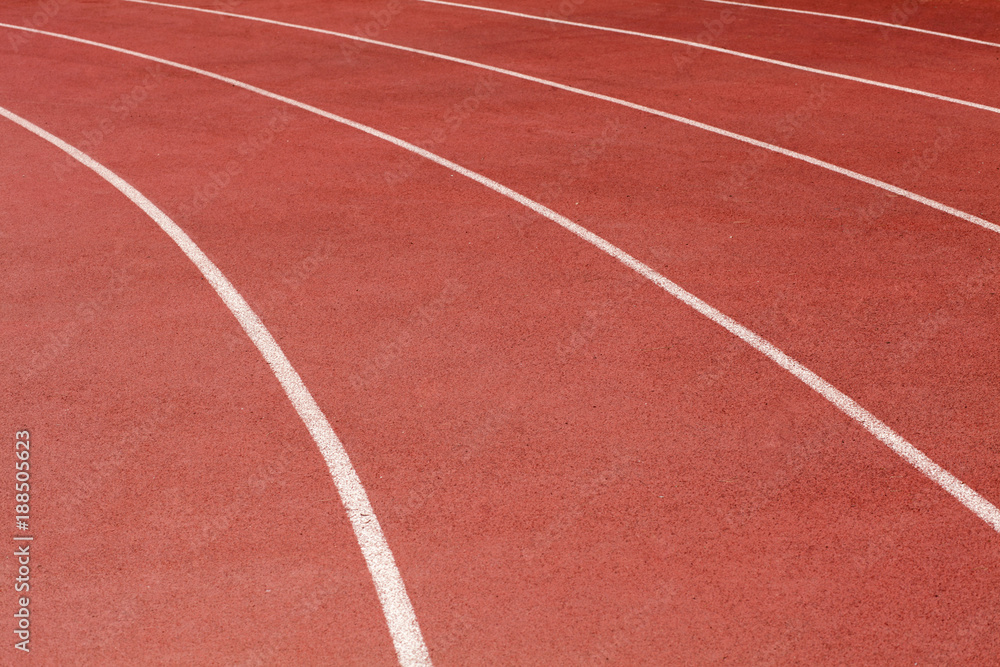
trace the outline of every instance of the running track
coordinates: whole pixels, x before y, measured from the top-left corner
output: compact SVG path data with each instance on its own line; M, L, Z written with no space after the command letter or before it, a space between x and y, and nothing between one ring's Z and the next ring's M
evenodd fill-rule
M329 2L242 0L199 6L370 38L493 68L267 23L122 0L5 2L1 28L3 314L4 428L32 430L32 653L3 645L4 664L363 665L996 664L1000 607L995 506L1000 500L1000 345L997 341L1000 252L996 113L926 96L645 37L415 0ZM705 2L492 0L506 11L659 35L1000 109L999 47L827 17ZM1000 13L987 2L914 3L906 25L1000 44ZM892 3L788 1L781 6L897 23ZM782 352L884 426L874 426L773 361ZM677 297L688 293L767 342L771 359ZM809 157L813 163L634 107L638 105ZM947 479L891 448L886 430L928 457ZM337 119L385 132L396 144ZM13 489L13 456L2 474Z

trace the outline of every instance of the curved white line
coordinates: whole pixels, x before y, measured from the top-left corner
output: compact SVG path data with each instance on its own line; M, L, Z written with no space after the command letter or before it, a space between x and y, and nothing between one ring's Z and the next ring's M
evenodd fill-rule
M249 20L338 37L448 61L544 85L561 90L612 103L621 106L667 119L733 139L820 167L938 210L996 233L1000 233L1000 226L979 217L885 182L810 156L687 118L613 97L513 71L438 53L328 30L240 14L184 6L146 0L124 0L130 2L176 8ZM98 43L53 33L42 33L92 44ZM108 47L127 53L132 52L114 47ZM4 27L18 27L0 23Z
M996 531L1000 533L1000 510L960 480L940 466L845 394L764 339L601 237L543 205L497 182L420 147L376 129L298 101L216 73L152 56L87 40L31 29L31 31L105 48L202 75L298 108L347 126L388 142L468 178L536 212L613 257L656 284L670 294L756 349L818 393L876 437L919 471L933 481ZM30 30L1 23L0 27Z
M994 47L1000 47L1000 43L996 43L953 34L934 31L886 22L850 16L770 6L738 2L727 0L704 0L707 2L786 12L852 21L920 33Z
M235 317L270 367L322 453L351 523L376 588L401 666L427 667L431 662L415 614L389 547L361 482L342 444L306 386L266 327L231 283L187 234L150 200L119 176L78 149L1 106L0 115L56 146L93 171L123 194L144 212L172 239L199 270Z
M444 0L417 0L427 3L508 15L518 17L640 37L675 43L802 71L916 95L1000 114L1000 109L986 105L969 101L887 83L819 69L723 48L696 42L647 33L577 22L479 6L457 3ZM125 0L133 3L140 0Z

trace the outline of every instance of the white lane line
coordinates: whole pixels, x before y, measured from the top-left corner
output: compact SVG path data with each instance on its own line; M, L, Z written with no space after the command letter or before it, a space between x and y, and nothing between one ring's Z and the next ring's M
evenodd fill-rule
M117 189L155 221L197 267L238 321L270 367L322 453L347 513L375 585L401 665L415 667L432 665L415 614L389 547L363 486L342 444L304 383L266 327L232 284L185 232L145 196L116 174L73 146L1 106L0 115L56 146L93 171Z
M849 397L757 334L746 328L619 248L574 222L539 203L495 181L420 147L376 129L298 101L219 74L157 57L74 37L0 23L0 27L25 30L104 48L205 76L301 109L355 129L388 142L468 178L536 212L601 250L650 280L670 294L742 340L796 377L858 423L897 454L938 485L996 531L1000 533L1000 510L974 490L944 469ZM416 628L415 617L412 628Z
M652 39L679 44L802 71L911 94L999 114L1000 108L911 88L796 64L696 42L647 33L571 21L480 6L459 3L442 0L416 0L426 3L507 15L541 21ZM134 2L139 0L126 0Z
M769 10L809 15L857 22L920 33L994 47L1000 47L1000 43L985 41L948 33L940 32L887 22L842 15L795 9L754 4L724 0L704 0L708 2Z
M438 53L328 30L245 15L145 0L124 0L130 2L168 7L261 22L343 38L448 61L548 86L553 88L607 102L674 121L748 144L820 167L922 204L976 225L993 232L1000 233L1000 226L974 215L885 182L810 156L687 118L613 97L513 71ZM78 39L51 33L42 33L72 39ZM119 48L121 52L132 53ZM86 43L95 44L82 39Z

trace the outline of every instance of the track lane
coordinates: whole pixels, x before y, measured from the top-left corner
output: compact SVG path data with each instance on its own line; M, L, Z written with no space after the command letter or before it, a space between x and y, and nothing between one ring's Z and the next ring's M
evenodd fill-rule
M1000 226L974 215L954 208L905 189L803 154L769 143L648 107L637 105L622 99L607 96L513 71L453 57L443 54L400 46L392 43L296 24L214 10L195 9L200 12L233 18L276 25L280 27L317 33L357 42L365 46L375 46L442 60L504 76L508 76L615 104L622 107L700 129L818 167L831 171L885 191L888 196L901 196L954 216L993 232L1000 233ZM181 5L141 0L125 0L130 2L171 9L185 8ZM935 152L940 150L935 142Z
M212 261L173 220L134 187L78 149L27 120L0 106L0 115L63 151L66 155L97 174L144 212L169 236L201 273L237 320L271 369L321 452L344 506L373 579L400 662L403 667L429 665L429 658L410 602L391 553L363 487L342 445L325 416L275 340L246 301Z
M852 84L819 81L813 76L707 54L680 69L676 61L685 51L620 35L605 35L582 29L553 30L549 25L507 17L464 16L447 7L433 9L420 2L401 11L380 35L400 34L398 43L445 53L554 80L625 99L775 143L888 182L904 182L924 194L991 220L1000 216L1000 208L988 185L991 174L1000 173L1000 165L988 142L990 119L951 113L951 109L906 99L888 91L861 90ZM356 30L367 2L338 6L346 15L335 22L309 21L307 15L289 12L273 16L265 6L243 3L239 11L279 19L286 18L331 29ZM992 85L978 86L972 81L965 92L997 89ZM924 152L932 156L934 181L925 165ZM361 51L363 58L371 57L370 48ZM945 145L946 150L935 150L935 144ZM962 77L948 76L960 84ZM770 40L777 39L772 26ZM758 43L769 38L757 35Z
M52 173L62 153L4 120L4 243L10 250L4 304L5 375L19 380L4 387L5 423L28 423L34 432L35 569L33 658L41 664L138 664L155 654L171 662L247 664L280 656L306 662L337 652L348 663L395 662L368 572L330 486L325 466L271 375L248 342L232 350L218 345L225 336L243 335L196 272L140 211L93 174L82 169L60 181ZM86 85L75 91L81 115L91 112ZM143 77L139 68L120 82ZM15 658L9 645L3 648L6 660Z
M841 15L804 10L747 3L735 2L728 0L703 0L713 3L760 10L777 11L806 15L817 16L822 18L863 23L893 30L902 30L914 32L941 38L962 41L987 46L1000 48L1000 43L974 39L966 36L918 28L906 25L907 13L902 11L897 7L893 13L894 22L861 18L856 16ZM919 9L919 4L907 9ZM882 32L884 38L888 39L888 33Z
M711 169L723 195L741 194L740 210L709 203L715 192L704 189L699 177L686 173L686 164L705 161L705 149L698 143L679 151L671 168L654 155L677 139L643 140L659 151L632 145L633 157L645 152L648 166L627 175L627 191L657 194L650 212L658 220L663 210L682 210L684 218L672 221L671 232L683 241L688 267L668 270L699 294L712 294L711 300L748 323L759 313L772 313L777 302L794 312L782 313L783 324L767 330L766 336L815 366L821 364L823 377L833 377L877 413L905 420L906 429L921 433L933 459L943 457L960 468L975 488L992 489L995 481L992 464L978 453L993 446L993 435L988 426L996 408L991 399L991 353L977 354L994 344L980 337L981 326L963 327L963 322L991 322L996 316L992 299L997 269L990 259L993 246L946 225L942 227L908 208L885 207L874 230L855 227L850 203L845 214L839 201L815 200L816 186L805 182L791 190L795 172L780 164L775 176L757 175L754 191L733 190L731 180ZM594 194L605 184L597 209L579 209L593 216L591 224L635 247L660 249L659 261L668 261L681 243L664 247L662 230L650 229L631 213L621 222L620 186L612 186L622 175L592 176L586 188ZM515 151L516 168L501 159L499 178L529 192L541 185L542 201L569 211L577 205L574 189L555 184L547 165L525 163ZM443 111L436 102L421 108L421 81L402 84L391 75L397 55L372 53L367 76L383 70L390 100L406 93L408 107L428 128L411 136L415 142L430 136ZM384 106L373 107L365 96L356 96L347 81L335 103L348 106L344 113L383 127L400 121L395 108ZM764 193L783 214L744 238L757 238L745 248L727 243L735 221L762 220L756 196ZM480 164L483 136L467 125L467 138L453 137L463 163ZM564 165L576 159L561 141L545 141L529 127L523 141L539 154L564 154ZM897 378L902 365L911 379L873 384L868 375ZM454 76L452 69L423 68L433 81ZM413 164L404 159L382 174L404 174ZM790 281L808 291L808 296L792 297L787 288ZM572 134L560 117L548 122L566 137ZM798 214L789 208L789 193L808 207ZM944 257L954 257L953 266L973 264L953 276ZM707 235L690 226L692 218L702 227L709 221L713 229ZM883 274L889 285L881 287L870 282L873 274ZM916 299L895 300L902 288L916 293ZM506 136L519 131L517 124L503 122ZM498 144L490 153L502 157L511 151ZM597 126L586 133L595 139L608 129ZM926 405L920 413L899 408L906 405ZM886 263L885 257L901 252L901 262ZM467 82L463 92L474 93L479 82ZM802 255L817 257L811 264L801 265ZM750 287L743 276L752 275L758 282ZM858 337L874 342L858 349ZM890 354L871 353L889 345ZM677 186L662 192L662 181ZM815 227L814 219L834 222ZM818 189L842 192L838 186ZM928 386L921 376L935 378ZM267 85L281 86L280 77ZM464 100L454 92L456 104Z
M737 493L736 497L716 493L726 488L725 474L740 467L725 467L725 457L720 455L720 476L713 485L703 478L686 478L682 484L685 492L709 504L712 498L717 501L704 511L692 507L693 527L679 541L682 546L669 550L663 540L653 541L650 536L635 537L616 528L616 521L625 512L634 514L644 506L647 513L626 526L655 526L649 533L657 537L669 534L677 525L685 525L677 508L672 509L675 526L654 514L641 485L635 483L635 476L622 493L607 489L608 479L617 482L621 479L621 471L616 475L612 450L603 449L600 454L569 464L570 456L580 457L579 446L570 451L566 443L577 443L582 441L614 442L619 431L614 420L604 415L619 415L630 424L640 415L650 434L667 431L677 434L677 442L665 445L678 460L684 461L685 445L701 444L704 449L724 445L734 455L738 448L734 445L750 442L760 445L753 453L774 457L771 461L782 461L783 452L777 452L767 444L769 436L765 431L761 439L760 424L748 426L738 421L730 423L725 418L719 428L706 434L704 421L684 427L685 420L678 412L653 415L643 411L641 397L656 396L656 406L663 406L663 395L628 382L625 387L630 397L625 406L608 402L606 396L598 403L603 409L595 410L592 416L580 409L586 402L578 399L591 397L600 400L602 392L588 394L588 386L599 385L615 368L632 363L631 356L622 353L620 339L602 333L599 348L603 360L600 369L553 394L554 397L540 406L539 414L553 415L542 430L533 425L538 420L518 421L516 423L494 429L514 441L518 438L517 425L529 429L533 446L525 450L525 469L520 470L521 475L503 474L511 471L510 453L491 449L490 462L501 466L495 479L484 475L480 465L463 466L464 473L457 489L439 486L435 472L448 469L448 448L424 456L440 456L443 460L441 468L436 469L430 464L426 477L426 486L416 488L431 492L432 497L442 493L446 498L432 500L433 506L425 512L418 510L419 515L408 522L414 533L414 546L425 559L426 587L439 590L443 584L437 580L441 569L458 563L468 563L461 571L461 584L483 596L470 609L467 602L464 607L460 596L437 593L442 604L438 608L435 627L440 646L448 644L442 639L452 638L448 654L457 662L466 657L481 660L502 655L513 659L539 654L529 641L538 637L538 630L530 632L533 628L541 628L543 637L559 638L571 642L573 654L583 659L607 653L619 659L637 661L647 649L673 655L686 655L693 659L722 656L726 645L732 648L739 657L752 655L748 651L797 643L802 655L815 657L822 648L817 642L838 637L837 631L848 633L851 650L868 652L856 653L870 658L878 647L863 643L879 633L868 628L855 635L842 626L839 628L823 625L823 619L813 611L809 614L807 627L818 629L815 638L796 638L792 630L803 626L792 623L777 631L765 631L763 636L750 636L740 629L736 620L752 621L757 618L775 619L784 617L780 605L790 600L812 599L822 594L822 575L831 573L824 569L825 565L802 558L795 559L796 577L791 585L788 580L775 577L775 572L762 576L759 563L773 562L773 553L765 546L791 548L791 553L808 548L808 541L787 542L787 536L762 543L756 530L773 530L771 525L776 513L779 524L787 528L794 525L814 537L820 529L820 518L829 507L817 507L816 512L805 519L784 514L778 508L767 505L775 487L766 484L749 499ZM846 578L847 591L839 601L848 604L857 604L866 589L860 583L863 578L875 576L881 580L874 594L876 600L887 603L892 609L891 586L888 582L901 581L892 577L890 565L899 564L885 555L896 549L906 552L907 558L918 552L921 556L914 559L916 563L928 562L926 557L934 552L942 559L949 553L947 545L914 545L910 535L871 529L870 525L885 529L899 525L891 510L870 524L871 514L862 513L856 519L843 519L839 531L834 531L839 539L848 536L849 546L843 547L836 566L851 571L847 574L837 569L833 576ZM485 481L490 491L479 508L483 518L503 508L502 515L487 522L487 525L514 526L524 516L524 508L505 508L504 498L509 498L510 484L533 490L540 503L531 509L540 519L533 525L539 529L520 538L530 554L532 549L537 549L537 539L546 535L548 522L564 525L560 516L580 504L588 509L584 518L578 514L571 522L568 532L555 532L562 540L569 540L570 549L558 553L543 552L542 556L534 555L533 562L541 560L543 571L531 578L523 591L510 591L510 580L519 581L513 574L522 570L510 566L511 555L497 549L496 544L510 545L511 533L482 529L483 522L469 516L465 511L456 511L454 508L465 508L470 497L481 497ZM394 410L381 413L398 431L418 428L429 419L413 418L411 397L428 397L440 400L443 390L440 388L450 383L446 379L440 378L440 366L436 366L433 360L447 361L448 355L443 355L442 345L452 345L449 349L458 352L466 341L460 336L435 337L433 346L412 348L405 359L417 362L417 370L435 371L439 374L422 379L419 371L406 375L402 384L414 387L404 396L393 397L391 394L379 399L382 407L394 407ZM720 564L717 558L719 541L708 540L712 545L703 554L714 558L704 558L696 569L684 564L690 562L685 551L689 546L706 541L705 537L716 538L710 526L726 526L741 533L741 537L726 536L724 544L737 553L751 543L764 560L755 563L749 559L737 566L748 580L774 582L771 589L778 593L769 600L754 606L752 615L733 606L734 594L740 589L738 581L721 575ZM474 324L458 328L458 331L477 330L488 325L488 335L472 339L492 341L507 336L513 330L533 335L536 332L518 323L526 296L523 292L516 311L509 303L505 306L506 299L499 301L502 290L498 287L485 288L494 297L483 306L482 293L470 295L467 303L462 304ZM731 631L731 636L723 639L720 653L699 653L699 648L684 640L685 631L693 630L695 636L718 641L721 638L705 630L708 622L686 627L678 622L663 630L654 629L649 622L639 623L629 605L637 599L642 603L637 607L643 616L669 612L669 618L684 617L705 622L716 621ZM678 577L681 583L668 597L654 586L637 586L635 577L618 574L620 567L626 572L644 571L639 557L666 554L672 565L691 577ZM905 610L904 615L908 623L926 623L928 630L941 632L942 617L954 612L956 618L974 621L981 608L965 607L955 601L954 591L947 596L948 602L932 602L928 620L914 619L915 609ZM532 348L541 351L533 356L523 346L503 358L507 363L494 361L490 368L502 372L516 366L516 359L542 359L547 352L550 357L558 344L572 339L561 339L551 335ZM492 629L486 637L478 634L477 625L495 620L496 607L482 603L492 597L504 603L504 610L530 610L528 622L516 621L505 627ZM438 535L436 546L447 547L459 539L458 546L443 549L445 556L436 556L432 545L416 545L421 536L420 526L440 526L442 514L464 530L456 529L449 535ZM563 454L556 459L563 467L546 473L544 485L527 486L526 481L538 476L542 461L530 459L533 452L557 451ZM679 463L680 469L674 480L652 471L640 477L644 482L656 485L676 484L684 474L691 475L693 470L702 470L704 461L691 461L687 467ZM648 336L647 307L625 310L605 321L613 323L644 320L634 334ZM585 564L606 573L609 579L600 586L581 588L579 584L580 554ZM752 458L742 459L740 465L749 465L740 474L746 479L745 487L750 488L756 479L769 479L768 484L778 484L779 477L770 477L760 469L755 469ZM542 502L548 502L555 494L566 494L565 479L577 479L577 492L570 491L566 503L557 508L563 511L546 510ZM415 201L427 201L427 190L437 180L436 177L407 186L406 191ZM417 453L423 451L419 444L433 450L435 433L418 433L406 451ZM397 279L401 286L411 286L417 273L410 272L426 263L425 257L405 267L411 271L398 270ZM545 593L570 604L570 610L553 614L553 607L539 606L535 598L545 599ZM621 296L613 290L600 290L589 297L591 306L599 306L610 298L617 300ZM740 393L720 393L714 406L753 405L740 402ZM695 369L689 380L696 381L704 369L697 369L698 361L671 353L670 360L673 363L692 363ZM486 564L502 564L501 572L507 573L507 578L498 573L486 581L476 581L482 579ZM497 324L485 324L483 310L486 309L492 316L499 312L509 312L508 318ZM681 349L704 345L704 334L697 334L680 343ZM972 574L977 562L975 559L945 567ZM308 314L317 332L327 325L329 318L324 318L321 313ZM586 302L576 305L577 327L588 321ZM318 364L328 363L326 356L307 341L301 342L302 349L312 349ZM626 601L608 608L608 598L621 591L629 591ZM884 508L884 498L865 497L865 509ZM440 428L458 429L458 434L465 433L471 440L476 436L474 428L440 424ZM474 414L486 425L499 419L484 408ZM920 588L929 583L924 571L905 583ZM787 443L795 440L793 433L771 432L770 436L778 441ZM654 366L646 380L650 388L662 384L655 371L663 367ZM552 293L547 300L557 306L556 311L566 307L566 299ZM453 233L457 236L469 219L456 214ZM797 422L804 434L822 430L809 421ZM646 455L659 457L659 466L662 466L663 452L655 449L644 450L644 457L636 457L636 462L644 459ZM406 323L407 308L391 310L396 322ZM497 239L486 238L500 254L509 253L512 246L498 245ZM489 391L485 373L483 394L492 398L506 398L502 393ZM426 219L426 230L441 224L441 217L432 215ZM585 638L587 629L598 629L597 637L589 647ZM560 424L557 415L566 414L575 426L568 429ZM610 505L606 513L597 511L593 503L599 498ZM227 213L212 219L220 225L233 225ZM283 204L276 204L271 219L287 219L281 211ZM381 430L388 436L393 432L392 427L371 423L372 430ZM821 497L842 498L837 494L849 488L827 488L830 493ZM746 507L754 508L751 524L740 514ZM264 257L277 244L261 243L268 251L255 253L255 257ZM263 178L244 193L259 192L258 188L267 184ZM454 419L469 420L467 410L454 412ZM699 597L699 602L682 602L689 591ZM501 265L499 275L509 276L513 269L509 265ZM801 462L787 461L790 470L802 471ZM421 353L433 352L436 349L438 354L420 363ZM470 202L468 211L471 214L479 209L481 201ZM369 176L368 184L379 179L381 174L377 168ZM566 655L551 649L541 659ZM610 471L602 484L600 475L593 475L594 470ZM233 250L234 257L246 258L246 249ZM536 276L524 282L523 291L529 291ZM811 485L801 477L799 494ZM455 87L459 96L470 89L468 85ZM942 638L935 650L946 650L946 638ZM879 541L891 534L892 548ZM595 624L595 613L610 612ZM433 292L425 295L430 304L438 297ZM620 544L635 547L638 553L629 553ZM724 585L709 585L706 590L704 582L725 581ZM657 344L670 341L650 340L648 347L658 347ZM437 418L445 416L436 410L425 414ZM789 414L787 409L798 402L786 404L779 414ZM487 639L484 649L475 644L477 639ZM396 439L386 436L385 446L391 446ZM379 355L380 347L372 345L372 356ZM720 496L728 498L722 507L717 502ZM925 506L907 516L918 517ZM488 345L491 352L499 349L495 342ZM954 527L940 525L940 529L946 533ZM878 617L858 616L874 623ZM556 627L559 623L569 623L569 629ZM915 642L921 646L934 643L925 640ZM276 200L281 190L272 185ZM546 257L547 262L558 262L558 257ZM422 250L433 248L434 244L420 245ZM903 524L914 527L913 517ZM463 136L456 137L455 144L463 143ZM311 304L323 302L324 299L310 299ZM880 637L891 637L894 630L882 630L889 634ZM392 215L378 216L379 219L394 219ZM417 240L411 232L402 237ZM452 591L463 591L462 585L456 585ZM545 233L532 228L531 235ZM961 542L950 542L954 550ZM406 471L396 469L396 474L405 475ZM914 537L928 528L914 531ZM592 349L589 342L581 351ZM494 404L503 406L505 403L497 399ZM838 479L839 472L832 474L832 480ZM721 508L722 516L712 514ZM359 310L358 321L365 321ZM850 487L850 493L857 493L857 488ZM864 451L863 442L855 443ZM566 373L554 370L562 378ZM447 108L447 105L438 107L439 112ZM456 250L462 245L453 241ZM764 368L752 371L766 373ZM698 409L711 411L705 405ZM783 586L784 594L775 587ZM363 148L356 155L365 155ZM840 454L829 452L836 459ZM945 620L944 627L953 627ZM851 496L852 504L859 498ZM395 339L389 338L384 342L391 343ZM952 636L959 637L957 628ZM333 198L337 190L329 191ZM302 309L292 309L289 315ZM535 245L536 250L546 244ZM371 414L358 410L357 414ZM338 144L338 149L343 150L343 144ZM433 118L435 114L429 112L428 117ZM405 120L413 124L412 117ZM411 222L412 217L402 217ZM459 438L450 442L458 444Z
M997 203L982 176L1000 170L1000 164L984 139L984 125L960 114L942 114L936 108L908 108L903 112L888 101L876 118L886 128L872 137L873 118L861 118L852 111L862 104L875 107L867 96L854 100L840 88L797 82L790 86L779 80L773 89L783 91L784 96L776 99L771 93L759 100L748 99L746 86L729 86L738 92L720 108L712 108L717 87L710 89L699 101L697 111L684 110L688 117L697 119L722 112L720 120L711 120L718 126L779 143L820 158L827 157L836 163L886 181L905 184L943 200L954 200L959 209L972 209L987 221L1000 216ZM632 75L624 72L620 78L628 87L613 93L627 99L637 99ZM558 55L535 53L520 55L534 57L525 71L532 71L538 60L559 61ZM644 100L655 107L674 110L680 100ZM579 55L570 54L570 60L591 71L605 69L601 64L584 63ZM481 60L488 63L502 46L498 43L486 45L483 50L492 55ZM757 107L762 104L766 111L750 116L739 111L747 105ZM877 196L865 209L878 210L884 207ZM721 78L746 77L749 73L728 71ZM428 30L439 37L444 27L433 26ZM552 78L569 81L572 77L563 72ZM845 136L864 137L865 141L845 140ZM405 28L398 19L388 25ZM451 27L450 32L464 34L463 29ZM415 11L404 12L404 18L413 18ZM340 43L341 50L358 46ZM933 167L935 180L929 181L929 172ZM588 78L582 85L594 88ZM349 56L344 63L350 65L354 56ZM871 217L862 209L860 218ZM648 61L649 54L638 57ZM522 25L514 30L524 32Z
M819 10L832 13L847 14L909 26L947 31L995 42L1000 41L1000 33L995 22L996 8L992 3L983 1L947 0L932 3L919 1L915 7L911 4L905 7L889 0L878 0L874 2L857 3L853 0L833 0L820 5L809 0L793 0L789 2L775 2L766 4L809 11Z
M700 313L726 329L771 359L780 366L804 382L862 425L874 435L996 529L1000 529L1000 511L974 491L948 473L886 425L828 383L762 338L713 308L608 241L549 209L498 183L416 146L361 124L236 80L168 60L160 60L137 52L123 51L127 56L138 57L221 81L302 109L389 142L481 184L523 205L547 218L630 267ZM89 42L87 46L101 46L100 42ZM47 33L48 38L59 36ZM379 569L373 566L373 574Z
M653 4L637 2L551 4L534 0L493 6L498 9L517 11L556 19L613 26L778 58L860 77L962 98L993 106L1000 106L1000 96L995 85L996 48L969 44L941 44L939 39L917 34L888 34L874 26L845 25L815 17L772 17L765 13L696 1ZM387 12L388 3L377 0L337 4L337 24L354 34L385 39L395 33L407 35L402 19L416 11L431 9L423 2L400 2L394 12ZM289 3L276 12L269 4L244 1L224 7L194 0L184 0L179 4L247 13L256 6L260 15L302 22L316 15L307 2ZM659 72L696 80L709 52L693 46L674 46L662 43L653 46L669 50L670 57ZM966 6L949 9L946 25L957 22L987 31L996 21L996 12L983 7L979 15L970 15ZM520 18L519 23L536 23L546 37L573 35L574 39L599 36L593 29L580 29L579 38L573 27L542 23ZM740 59L727 56L718 61L723 66L736 66ZM436 36L446 40L448 28L442 26ZM472 20L484 19L483 12L470 12ZM447 14L463 11L456 8L440 7ZM384 27L373 17L381 17Z
M1000 109L981 103L914 88L844 73L836 70L813 67L799 63L781 60L745 51L737 51L709 44L707 40L698 41L686 40L659 34L567 20L464 3L458 3L447 0L418 0L425 3L460 10L500 14L521 19L595 31L608 32L627 37L659 41L683 46L689 52L708 51L736 58L740 58L778 67L786 68L807 73L819 77L828 77L847 81L866 86L871 86L931 99L991 113L1000 113ZM727 23L736 20L731 16L727 16ZM718 26L726 26L720 21Z

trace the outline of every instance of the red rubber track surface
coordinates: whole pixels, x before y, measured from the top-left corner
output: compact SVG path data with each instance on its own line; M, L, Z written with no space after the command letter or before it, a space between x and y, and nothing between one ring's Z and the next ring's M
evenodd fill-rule
M437 665L742 664L994 664L998 650L998 538L992 529L814 392L732 336L591 246L491 190L356 130L209 79L92 47L34 34L12 48L1 29L0 105L64 139L119 174L178 222L254 306L330 419L369 494L407 588L432 658ZM260 355L196 270L151 220L100 178L7 120L0 127L4 274L2 307L4 428L33 431L32 653L0 648L7 664L395 664L396 658L369 574L321 456ZM43 29L117 45L223 74L383 130L488 176L578 221L761 335L835 385L989 500L1000 501L999 235L833 173L647 114L466 66L286 28L160 7L83 0L62 3ZM377 38L519 71L654 107L803 152L1000 223L996 114L736 58L657 41L407 1ZM1000 107L996 49L816 17L732 8L738 17L713 44ZM577 4L568 19L694 40L726 7L673 1ZM387 7L384 2L241 1L231 11L351 33ZM909 25L998 41L998 12L987 2L923 4ZM889 21L892 4L846 2L786 5ZM33 2L0 7L0 22L19 24L39 10ZM559 8L537 0L512 0L496 7L543 15ZM13 488L13 456L1 478Z

